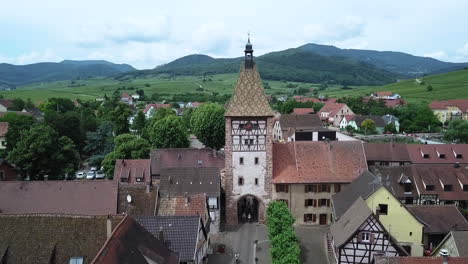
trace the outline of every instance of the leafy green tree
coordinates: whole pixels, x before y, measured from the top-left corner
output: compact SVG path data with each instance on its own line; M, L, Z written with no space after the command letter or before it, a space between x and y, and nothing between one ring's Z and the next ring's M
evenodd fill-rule
M167 116L176 116L176 115L175 111L169 108L161 108L156 110L156 111L153 115L146 123L142 133L142 137L150 141L151 141L150 136L150 135L155 123L160 120L166 117Z
M85 146L85 135L83 132L82 134L80 118L79 114L73 111L69 111L64 113L52 111L49 110L45 112L44 119L44 123L48 125L54 129L61 136L66 136L72 140L79 151Z
M113 151L107 154L102 163L105 172L108 178L112 179L114 170L115 164L116 159L144 159L149 158L150 149L151 147L148 141L138 136L130 134L122 134L114 138L115 147Z
M438 132L440 129L442 124L434 114L432 110L427 105L419 104L409 104L400 108L397 116L400 120L400 131L404 131L408 133L419 132Z
M29 98L27 98L27 100L24 106L25 110L26 109L34 108L35 106L31 99Z
M454 120L449 123L446 133L445 131L444 139L450 141L457 141L460 143L468 143L468 121L464 120Z
M200 141L206 146L210 148L218 150L224 146L225 140L225 123L224 114L225 110L221 105L213 103L204 104L195 110L191 119L191 127L193 132Z
M99 126L95 132L87 132L87 144L84 149L90 156L89 161L90 164L96 166L100 166L102 162L107 154L113 151L114 147L113 124L109 121L103 121Z
M12 163L16 165L23 177L29 176L31 180L42 180L44 175L48 175L50 179L65 179L65 176L72 174L78 169L79 163L79 155L72 140L64 136L60 137L59 134L50 127L45 125L35 125L30 130L21 132L20 140L12 151L9 152L7 159Z
M372 134L376 133L376 128L375 123L374 121L370 119L365 119L361 124L361 129L364 130L365 134Z
M7 113L4 117L0 118L0 121L4 122L8 122L9 126L8 132L5 137L7 145L6 150L8 152L15 148L16 144L20 140L20 136L22 131L28 131L35 122L34 118L31 116L19 115L15 113Z
M51 111L61 112L64 113L68 111L71 111L75 109L75 106L72 100L67 98L49 98L47 101L40 105L40 109L44 112Z
M23 100L19 98L15 98L14 100L13 98L12 104L12 108L11 106L10 110L15 111L21 111L25 108L25 104L24 100Z
M352 126L350 125L347 125L345 129L346 129L346 130L350 135L354 135L353 134L355 130L356 129Z
M136 131L138 135L142 133L145 126L146 120L146 118L143 112L142 111L138 111L137 115L134 120L132 125L132 129Z
M185 108L183 112L182 113L182 119L184 124L189 132L191 129L191 120L194 110L194 108Z
M182 148L189 147L190 143L188 138L188 134L185 125L183 124L182 119L174 115L169 115L164 118L155 122L153 126L149 132L150 141L154 147L159 148Z
M427 91L429 92L433 91L433 87L430 85L426 87Z
M396 127L395 127L394 123L390 123L388 124L384 127L384 131L390 133L397 133Z
M109 116L109 120L113 122L114 128L114 132L117 136L118 135L130 132L129 131L129 119L132 113L132 112L128 105L122 103L118 103L115 108L111 111Z

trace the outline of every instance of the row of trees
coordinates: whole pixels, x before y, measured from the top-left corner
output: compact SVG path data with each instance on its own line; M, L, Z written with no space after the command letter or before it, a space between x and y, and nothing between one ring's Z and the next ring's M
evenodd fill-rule
M300 263L300 253L301 253L297 236L295 234L293 225L294 223L294 218L283 201L273 201L268 205L267 212L267 224L269 235L269 239L271 243L271 255L273 264L296 264Z

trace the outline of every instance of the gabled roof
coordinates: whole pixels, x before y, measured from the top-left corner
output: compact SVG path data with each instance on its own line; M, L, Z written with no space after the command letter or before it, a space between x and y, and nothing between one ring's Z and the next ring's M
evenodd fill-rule
M382 183L392 194L400 199L410 197L417 199L418 195L416 187L413 176L413 172L411 166L370 166L370 171L380 179L382 180ZM411 191L406 193L404 183L408 183L406 182L411 183Z
M9 126L8 122L0 122L0 137L5 137L8 131Z
M294 108L293 111L294 114L299 115L303 115L312 114L314 113L314 109L312 108Z
M468 163L468 144L436 144L432 145L418 144L408 144L407 146L408 152L413 163L430 164L428 163L439 164L444 164L442 163L451 164L460 163L464 164ZM461 155L461 158L457 158L457 154ZM426 157L423 156L427 153Z
M8 264L39 263L69 263L70 257L83 257L84 263L90 263L104 244L107 238L107 216L81 216L59 215L0 215L0 250L8 248L7 254ZM113 229L122 220L122 216L113 216L111 221Z
M451 231L451 233L455 242L459 255L463 257L468 257L468 231Z
M194 194L190 195L183 195L166 197L162 197L159 199L158 212L158 216L201 216L203 220L207 220L207 203L205 194Z
M391 108L402 105L406 104L405 100L404 100L400 98L396 99L386 99L384 100L385 104L385 106Z
M156 103L152 104L147 104L142 112L146 114L151 108L155 109L156 110L160 108L169 108L173 107L169 104L164 104Z
M352 202L351 206L347 209L339 220L331 225L330 230L336 247L340 247L347 242L349 238L353 235L364 222L368 218L373 214L372 211L361 197L359 197Z
M379 91L374 93L375 95L376 96L381 97L385 96L389 96L393 95L393 92L389 91Z
M221 192L221 176L218 168L170 168L161 170L160 187L160 194L163 196L168 196L190 194L188 195L197 194L205 194L209 196L219 197Z
M355 179L363 172L367 170L367 166L362 145L362 143L357 141L331 141L333 142L318 141L314 142L310 141L295 141L284 143L273 142L273 183L347 183L351 182Z
M408 210L409 210L420 219L426 223L427 225L424 230L424 233L431 234L446 234L451 231L468 230L468 223L464 217L460 212L455 205L407 205Z
M0 182L0 209L2 214L28 214L45 213L98 215L117 214L117 190L118 182L107 180L95 180L93 181L20 181Z
M355 121L358 126L361 126L362 122L365 120L369 119L373 121L376 127L384 127L385 125L385 123L381 116L371 115L355 115L353 119L351 120Z
M141 216L135 218L139 224L140 224L154 236L159 237L160 232L162 230L165 242L170 249L180 254L180 260L181 262L193 260L197 247L197 238L201 221L199 216Z
M329 116L332 117L341 109L347 105L343 103L330 102L327 102L321 109L318 113L325 112L329 113Z
M158 175L161 173L161 169L168 168L199 168L212 167L222 169L224 168L224 155L218 152L217 151L215 156L212 149L206 148L202 149L188 148L169 148L165 149L155 149L151 151L150 160L151 158L151 175Z
M255 64L252 69L247 68L242 64L238 81L232 97L228 104L225 116L230 117L264 116L273 116L274 114L269 104L263 88L261 79Z
M9 108L13 106L13 100L5 99L0 99L0 105L2 105L7 108Z
M312 129L316 127L323 127L322 123L318 115L312 114L303 115L291 114L285 114L280 116L279 120L281 128L281 130L288 130L289 128L296 129Z
M410 162L411 160L407 148L407 144L397 143L364 143L364 149L367 161L379 161L400 162Z
M129 184L119 183L118 194L118 204L117 213L120 214L124 213L135 216L135 215L152 216L156 214L157 194L158 192L157 185L152 185L148 193L146 185ZM132 198L130 204L127 199L128 195Z
M397 121L399 121L399 119L393 115L387 114L385 115L383 115L382 118L384 120L385 124L394 123Z
M376 256L375 264L443 264L443 258L441 257L394 257L380 256ZM468 263L468 258L464 257L448 257L448 264L464 264Z
M340 219L344 214L352 205L355 201L361 198L365 200L382 186L381 180L375 175L368 171L364 171L359 177L350 184L342 191L333 195L332 199L334 214L336 219Z
M129 184L143 184L147 183L151 181L150 164L150 159L117 159L115 163L114 175L114 179L117 179L119 182L123 177ZM137 182L136 179L141 178L144 180L141 182Z
M439 101L432 101L429 105L430 108L433 109L445 109L450 106L455 106L459 108L462 112L468 112L468 99L451 99L453 100Z
M154 236L132 218L130 216L126 216L116 227L113 231L111 236L106 242L93 261L92 264L135 263L150 264L154 263L169 264L179 264L179 254L169 250L165 244Z

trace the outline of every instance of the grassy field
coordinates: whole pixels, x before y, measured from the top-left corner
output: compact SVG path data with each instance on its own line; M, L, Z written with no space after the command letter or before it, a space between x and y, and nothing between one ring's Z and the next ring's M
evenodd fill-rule
M0 91L5 98L31 98L34 102L39 103L51 97L62 97L74 99L90 100L106 95L110 96L117 88L122 92L135 93L135 89L143 89L146 95L150 97L153 93L162 94L164 98L170 98L171 95L179 93L209 93L216 92L220 94L231 94L238 78L238 74L221 74L206 77L206 81L200 76L192 76L170 77L162 75L152 76L145 78L138 78L126 81L119 81L112 78L99 78L83 80L78 80L73 83L69 81L62 81L22 86L13 91ZM359 86L344 90L341 85L331 86L319 93L330 97L363 96L375 91L391 91L399 94L406 100L410 102L429 102L433 100L454 99L468 99L468 70L424 77L420 80L425 84L419 84L414 79L406 80L380 87ZM309 89L318 88L318 84L273 81L265 80L271 86L265 93L274 95L291 94L295 88L288 88L287 84L294 84L300 87ZM427 91L427 85L433 86L433 91Z

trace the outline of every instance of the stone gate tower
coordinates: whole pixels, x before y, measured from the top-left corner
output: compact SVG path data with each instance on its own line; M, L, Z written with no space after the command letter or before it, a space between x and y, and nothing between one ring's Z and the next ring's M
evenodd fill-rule
M225 174L222 182L226 193L226 220L229 225L244 221L265 221L265 207L270 202L272 189L272 150L273 112L269 105L268 100L264 92L261 80L254 61L252 45L249 38L245 48L245 60L241 65L239 78L232 97L228 105L225 115L226 132L225 153Z

